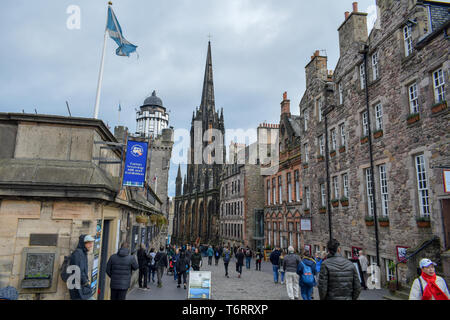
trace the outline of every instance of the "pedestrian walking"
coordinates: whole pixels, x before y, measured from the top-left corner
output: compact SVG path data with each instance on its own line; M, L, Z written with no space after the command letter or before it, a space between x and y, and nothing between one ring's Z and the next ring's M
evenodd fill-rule
M263 257L263 255L259 249L256 255L256 261L255 259L256 269L257 271L261 271L261 264Z
M367 290L367 284L366 286L367 276L368 263L369 264L367 257L364 255L364 251L362 250L360 250L358 259L360 263L361 269L363 276L363 281L362 279L363 285L363 289L366 290Z
M313 290L317 284L315 276L316 276L316 261L309 256L309 251L304 250L303 258L300 262L297 269L297 273L299 276L299 283L301 294L303 300L312 300Z
M243 248L241 248L237 251L236 256L236 271L238 274L238 278L241 278L242 272L242 268L244 264L244 260L245 256L243 250L244 252Z
M225 247L224 251L223 252L223 258L225 271L225 275L228 279L229 277L228 272L228 268L230 260L231 260L231 251L227 248L229 247Z
M154 284L155 280L155 276L156 270L155 259L156 253L154 248L152 248L150 249L149 258L149 271L148 282L150 282L150 278Z
M283 268L283 263L285 255L284 251L282 251L279 260L279 265L278 269L280 273L281 282L282 286L285 282L285 272Z
M214 250L213 250L211 245L210 245L207 251L208 259L208 265L212 265L212 259L214 254Z
M300 262L300 256L296 255L293 247L289 245L288 250L288 255L285 256L283 260L283 271L285 272L286 282L287 293L290 300L299 299L299 278L297 274L297 268Z
M111 279L110 283L111 293L111 300L126 300L126 296L127 292L130 287L132 272L139 269L139 265L134 256L130 255L130 253L127 242L124 242L119 250L117 254L112 255L109 259L107 263L106 269L106 273Z
M71 300L94 300L93 296L93 292L90 285L91 283L89 279L88 264L88 259L87 254L92 250L95 240L92 236L83 234L79 238L78 246L75 250L71 255L70 260L70 266L78 266L80 271L80 288L70 289L69 291Z
M445 281L442 277L436 275L435 270L436 263L432 262L429 258L425 258L420 261L419 266L421 270L421 274L418 278L414 280L410 293L409 300L449 300L450 296L449 292L448 287Z
M187 271L188 271L190 267L190 263L184 251L181 251L178 260L177 259L176 269L178 273L178 283L177 288L180 288L181 282L182 277L183 281L184 289L186 289L186 285L187 281L186 282L187 275Z
M192 267L194 271L199 271L201 266L202 266L202 257L200 253L198 248L196 248L194 253L191 257L191 260L190 260Z
M167 255L164 251L164 246L160 246L160 251L156 254L155 259L155 263L157 275L158 282L157 287L160 288L162 287L162 278L164 274L164 269L168 267L168 262Z
M246 264L246 268L249 269L250 269L251 261L253 254L252 250L247 246L245 253Z
M279 263L281 252L277 249L279 248L274 248L274 249L270 255L269 260L271 261L273 269L274 283L278 283L279 275Z
M320 272L321 265L324 260L325 254L325 252L323 253L319 251L316 251L314 260L315 260L316 267L315 268L315 279L317 284L319 279L318 279Z
M215 262L215 266L217 266L220 258L220 249L217 245L214 250L214 256Z
M149 288L147 282L148 274L148 270L149 256L147 252L144 244L141 244L139 249L137 252L138 263L139 267L139 271L138 280L139 288L142 289L148 290Z
M178 248L176 248L173 256L172 257L172 263L174 270L174 281L177 281L178 275L177 271L176 270L176 263L180 255L180 252Z
M353 264L346 258L342 257L340 245L338 241L333 239L328 242L327 248L329 253L326 260L322 263L319 278L319 286L318 284L320 300L356 300L359 296L361 290L361 286L357 271Z
M192 248L189 244L188 244L186 247L185 253L186 257L188 260L189 262L193 253Z

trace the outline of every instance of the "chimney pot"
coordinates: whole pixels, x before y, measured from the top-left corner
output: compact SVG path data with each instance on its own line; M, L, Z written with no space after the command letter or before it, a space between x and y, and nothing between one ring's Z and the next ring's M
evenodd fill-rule
M347 20L349 16L350 13L348 12L349 11L345 12L345 20Z
M314 55L317 56L321 55L320 54L320 51L318 50L316 50Z
M353 2L353 12L358 12L358 2Z
M283 100L287 100L287 92L284 92L283 95Z

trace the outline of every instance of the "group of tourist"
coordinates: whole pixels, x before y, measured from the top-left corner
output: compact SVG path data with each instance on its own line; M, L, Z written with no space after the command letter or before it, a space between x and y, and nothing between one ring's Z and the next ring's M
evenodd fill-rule
M253 253L249 247L236 247L232 248L207 246L197 247L186 245L181 247L161 246L157 252L152 248L148 252L143 244L137 252L137 258L130 254L128 243L124 242L117 253L111 256L107 262L106 273L110 278L111 300L125 300L131 281L132 271L139 270L138 284L141 289L148 290L148 283L150 279L154 282L154 274L157 273L158 288L162 288L162 278L166 269L172 272L179 288L182 280L185 290L189 270L199 271L203 263L203 257L208 257L208 264L212 266L212 257L216 258L216 265L222 257L225 269L225 276L229 278L228 266L233 255L235 257L237 277L241 278L244 261L247 269L251 269L251 258L256 257L256 270L261 271L262 252ZM361 282L357 270L351 261L342 256L339 242L333 239L328 242L326 255L316 253L315 258L311 257L308 251L303 252L302 258L296 254L294 248L290 245L286 254L276 247L271 253L269 259L272 265L274 283L285 283L289 299L297 299L301 296L303 300L313 300L313 287L318 286L320 300L356 300L359 296L362 287L365 288L366 275ZM448 300L450 296L448 288L444 279L435 273L435 263L429 259L423 258L419 265L421 272L420 276L413 282L409 299L414 300ZM93 296L88 271L88 252L92 250L94 239L91 235L81 235L75 251L71 254L69 264L78 266L80 271L80 286L69 289L71 300L92 300ZM361 251L359 258L363 271L367 273L367 259ZM61 276L67 282L66 273L62 268Z

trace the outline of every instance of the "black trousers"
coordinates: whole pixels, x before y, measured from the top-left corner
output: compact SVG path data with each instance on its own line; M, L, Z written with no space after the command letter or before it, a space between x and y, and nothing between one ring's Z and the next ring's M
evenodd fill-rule
M143 285L143 287L147 287L148 272L148 268L147 266L143 266L139 268L139 272L138 281L140 289ZM142 284L142 279L144 280Z
M262 271L261 270L261 260L256 260L256 270Z
M127 291L128 291L127 289L123 290L113 289L111 289L111 300L126 300Z
M181 283L181 277L183 277L183 284L186 284L187 282L186 280L187 276L186 271L182 272L178 272L178 285L182 284Z
M228 274L228 268L229 262L224 262L225 272L226 277Z
M237 263L236 264L236 272L239 272L237 273L242 274L242 265Z
M192 265L193 270L195 271L199 271L200 270L200 266L194 265Z

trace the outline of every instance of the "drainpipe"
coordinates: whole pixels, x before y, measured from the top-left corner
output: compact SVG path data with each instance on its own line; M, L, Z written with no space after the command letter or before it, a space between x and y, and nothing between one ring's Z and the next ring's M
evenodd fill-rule
M329 233L330 241L332 238L332 225L331 208L330 191L330 187L329 164L329 159L328 136L328 114L334 109L335 105L328 105L322 112L324 117L325 127L325 158L326 166L327 188L327 208L329 224ZM325 104L327 103L327 99L328 91L332 92L332 90L328 89L327 83L325 83L324 94Z
M360 52L364 57L365 81L366 110L367 111L368 127L368 133L369 153L371 173L372 189L373 197L372 203L374 211L374 224L375 228L376 248L376 252L377 266L380 267L379 246L379 236L377 218L376 195L375 182L374 175L373 152L372 138L371 127L371 122L369 101L368 80L367 63L368 47L369 46L365 45L363 50Z

